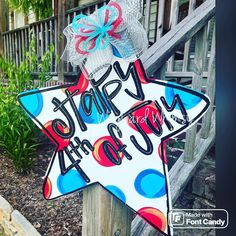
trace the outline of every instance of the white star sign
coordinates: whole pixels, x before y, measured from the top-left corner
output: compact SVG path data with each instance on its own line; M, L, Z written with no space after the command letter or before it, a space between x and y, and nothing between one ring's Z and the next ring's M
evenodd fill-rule
M56 145L56 150L52 158L45 176L43 191L45 199L53 199L82 189L97 182L121 201L126 204L154 227L165 234L170 235L170 230L167 223L167 216L171 206L166 154L164 146L164 141L185 131L199 120L207 110L210 102L205 95L174 83L147 78L140 59L130 63L120 58L114 56L113 60L103 75L95 79L87 80L82 72L77 84L51 87L25 92L19 95L19 102L35 123Z

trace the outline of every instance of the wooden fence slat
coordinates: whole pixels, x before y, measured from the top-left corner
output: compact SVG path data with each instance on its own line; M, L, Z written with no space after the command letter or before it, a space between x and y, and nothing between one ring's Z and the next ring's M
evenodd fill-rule
M188 40L205 25L205 24L215 13L215 0L208 0L200 6L190 15L183 20L170 31L161 38L140 56L140 58L148 75L150 76L162 66L170 56L174 55L173 54L180 45Z
M23 51L22 42L21 31L18 31L17 34L18 44L19 58L19 65L23 60Z
M32 51L30 45L33 38L34 32L33 33L33 28L30 26L28 29L27 33L26 31L26 37L28 34L28 50L30 56L32 53ZM29 61L30 67L31 65L31 61Z
M208 46L209 30L209 22L211 21L208 21L208 24L205 25L204 30L205 30L204 35L204 42L203 49L204 51L203 54L204 52L203 57L203 72L207 63L208 53Z
M176 71L172 71L174 72L166 72L166 76L165 74L166 77L179 78L191 78L193 77L193 73L192 71L184 72ZM208 76L208 72L203 72L203 78L207 78Z
M3 40L5 40L5 44L3 50L4 50L4 54L5 58L7 58L8 52L7 38L7 35L3 35Z
M18 59L18 67L20 65L21 59L21 47L20 40L20 36L19 32L16 32L17 45Z
M7 57L8 59L8 35L4 35L3 37L5 38L6 45L4 49L6 59Z
M160 39L162 37L163 33L164 16L165 4L165 0L159 0L158 5L158 14L157 25L156 36L156 40Z
M184 52L183 65L182 71L187 71L188 69L188 63L189 59L190 47L191 40L187 41L184 48ZM191 14L195 8L196 6L196 0L190 0L189 3L188 14Z
M156 39L155 41L159 39L163 36L164 17L165 12L165 5L166 1L164 0L159 0L158 4L157 5L158 9L157 26L156 35ZM159 76L160 80L165 80L166 78L167 63L166 63L160 68L159 72Z
M9 33L7 38L8 46L8 59L12 58L11 57L11 48L10 44L11 46L10 41L10 35Z
M8 53L7 58L10 59L10 52L11 54L10 49L10 36L8 33L7 38L7 42L8 46L7 47L7 51Z
M19 64L18 61L19 63L18 45L18 42L16 32L14 34L14 38L15 52L15 56L16 54L15 59L16 65L18 68Z
M35 41L34 40L35 44L34 47L35 53L37 49L36 46L36 33L35 26L32 26L30 33L31 31L32 33L32 37ZM29 49L30 55L31 54L33 53L31 49ZM29 48L30 48L30 42L29 44ZM37 67L35 71L37 72Z
M57 34L57 40L58 42L57 53L60 58L62 54L64 50L64 45L65 39L63 33L63 29L64 31L66 21L65 10L65 0L61 0L63 1L58 1L58 11ZM62 59L60 59L58 65L57 69L58 75L58 80L60 81L64 81L64 77L65 63Z
M36 47L37 62L37 70L35 71L39 72L39 65L38 67L39 63L39 29L38 25L35 25L35 33Z
M24 31L24 37L25 41L26 49L29 50L29 46L31 38L30 31L30 27L27 27Z
M2 37L3 38L3 45L4 45L3 51L4 50L4 57L6 58L6 37L5 36ZM0 36L1 37L1 36Z
M141 13L143 17L144 15L144 0L140 0L139 3L139 10ZM141 18L141 20L142 20L142 19Z
M45 44L45 50L46 52L49 48L48 44L49 42L49 36L48 32L49 34L48 29L48 22L44 22L45 34L45 40L44 38Z
M15 64L16 63L16 59L15 48L14 33L11 34L12 49L12 60Z
M26 48L25 43L24 30L22 30L21 32L20 30L21 36L21 41L22 55L22 61L25 61L25 50Z
M213 17L208 23L206 28L207 32L207 36L206 49L206 58L204 68L205 71L208 71L209 65L211 46L210 48L212 41L213 33L215 25L215 17ZM213 28L212 26L213 23Z
M206 27L204 27L198 32L196 36L195 55L195 65L193 77L192 82L192 89L199 91L201 91L202 83L202 75L203 71L204 61L205 47L204 49L206 36L207 30L206 32ZM184 161L189 163L193 161L194 155L194 150L196 137L197 131L197 124L195 124L187 131L186 135L186 139L184 151Z
M96 184L83 190L83 215L82 235L93 236L97 235L106 236L130 236L131 229L132 213L130 209L126 205L122 203L103 188L100 184Z
M57 19L55 19L54 22L54 36L55 50L56 55L58 52L58 29L57 22L58 24ZM55 72L57 72L58 64L55 59Z
M179 0L172 0L171 9L171 14L170 25L170 29L171 29L175 26L176 26L178 22L179 6ZM173 71L174 61L174 55L168 60L167 65L167 71L169 72Z
M41 31L40 36L41 36L40 39L40 50L41 54L40 52L41 56L41 60L39 61L42 61L42 59L44 52L44 40L45 42L44 32L43 23L40 23L40 33Z
M13 50L14 45L13 40L13 34L10 34L10 58L13 62L15 59L13 59L13 55L14 49Z
M49 20L49 31L50 29L49 36L49 43L50 45L53 44L53 27L52 20L53 19ZM51 55L51 60L50 71L53 72L54 71L53 68L53 55Z
M9 33L7 38L8 46L8 59L10 59L11 50L10 41L10 35Z
M10 45L10 34L7 35L8 49L8 59L10 59L11 50Z
M145 16L144 21L144 27L147 32L147 37L149 37L149 28L150 20L151 4L151 0L146 0L145 10L143 11L145 11L144 16Z
M206 93L209 97L211 101L210 107L209 108L203 119L203 123L201 131L201 137L205 139L208 138L210 130L211 124L211 118L213 110L214 105L215 89L215 53L216 55L215 48L215 26L214 26L212 42L210 59L209 63L208 76L206 88Z

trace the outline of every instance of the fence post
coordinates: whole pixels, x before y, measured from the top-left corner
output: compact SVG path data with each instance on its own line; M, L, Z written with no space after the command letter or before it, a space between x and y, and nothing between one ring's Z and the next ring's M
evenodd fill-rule
M144 15L145 19L144 20L144 27L147 32L147 36L149 37L149 33L150 21L151 5L151 0L146 0L146 3Z
M202 82L203 66L204 68L205 57L204 59L206 48L207 34L207 29L205 25L196 35L195 56L195 60L194 72L192 82L192 89L196 90L201 91ZM197 129L197 124L195 124L187 131L186 135L186 139L184 153L184 161L188 163L192 162L194 155L195 144Z
M8 6L4 0L0 0L0 55L4 55L3 46L3 39L1 33L2 32L7 31L8 27Z
M132 216L132 212L125 204L121 203L118 199L114 197L99 184L96 184L83 190L83 212L82 235L87 236L130 236L131 228Z
M165 11L164 13L165 7L165 0L159 0L158 5L158 11L157 22L156 37L156 41L160 38L161 38L163 33L164 19L164 15Z
M211 125L211 119L213 110L215 93L215 53L216 55L215 48L215 24L214 26L213 35L211 49L210 59L209 63L208 76L206 89L206 93L209 97L211 101L211 103L209 109L205 115L203 119L203 123L201 131L201 137L205 139L208 138L209 133Z
M171 6L171 10L170 25L170 29L171 29L175 26L176 26L178 22L179 6L179 0L173 0ZM167 71L169 72L173 71L174 63L174 55L168 60L167 65Z
M184 49L184 53L183 64L182 71L187 71L188 69L189 56L190 50L190 46L191 40L190 40L186 42ZM196 0L190 0L189 2L188 15L192 13L196 6Z
M58 43L57 52L60 58L64 50L65 45L64 44L65 40L64 38L63 31L65 27L65 0L58 0L58 21L57 28L58 26L57 35L57 39ZM64 82L64 61L60 59L58 65L57 69L58 73L58 80L62 82Z

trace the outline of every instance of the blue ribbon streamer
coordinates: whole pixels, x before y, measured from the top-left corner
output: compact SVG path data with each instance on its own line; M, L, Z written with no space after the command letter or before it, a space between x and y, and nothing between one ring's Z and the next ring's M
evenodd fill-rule
M108 33L112 28L112 24L116 18L117 14L114 8L109 6L105 6L99 9L98 10L98 23L90 17L83 14L80 14L74 17L71 26L78 36L84 37L88 37L85 41L83 46L83 50L90 53L94 52L98 49L103 49L107 48L110 43L110 37ZM95 44L93 48L89 49L88 44L93 40L95 40ZM107 23L105 25L105 18L107 16L102 13L106 13L107 9L109 11L109 15ZM77 23L77 21L81 20L84 19L87 24L83 23ZM81 32L81 29L85 29L87 31L92 31L90 32Z

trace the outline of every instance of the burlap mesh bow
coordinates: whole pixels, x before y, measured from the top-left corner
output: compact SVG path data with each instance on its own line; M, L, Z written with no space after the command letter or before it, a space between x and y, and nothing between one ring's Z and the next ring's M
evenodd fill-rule
M137 59L148 46L147 34L142 25L139 21L142 15L139 11L139 0L133 0L129 1L121 0L113 0L108 3L108 5L98 9L91 15L87 16L83 14L75 16L71 24L66 27L63 32L67 39L67 44L64 52L61 58L73 64L71 66L79 66L82 71L86 72L88 79L94 78L94 75L98 76L103 74L104 72L110 64L114 55L118 56L130 61Z

